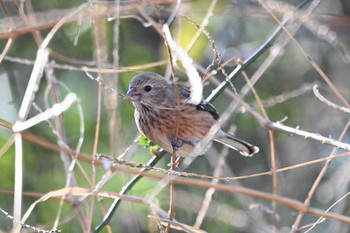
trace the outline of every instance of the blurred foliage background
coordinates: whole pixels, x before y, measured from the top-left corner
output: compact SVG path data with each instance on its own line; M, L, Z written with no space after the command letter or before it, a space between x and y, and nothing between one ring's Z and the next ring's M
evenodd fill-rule
M69 167L74 153L61 152L47 145L55 145L75 150L80 138L84 140L80 151L91 157L91 161L79 160L73 170L74 179L69 185L93 190L100 180L107 181L100 191L118 193L133 175L115 171L113 176L107 179L108 167L97 166L95 171L92 161L96 152L117 157L133 144L132 149L123 159L145 164L151 157L148 149L134 142L139 136L134 120L132 105L116 93L100 86L96 79L120 93L125 93L131 78L140 72L151 71L170 77L169 57L162 33L159 29L160 22L166 21L175 8L175 1L97 1L27 1L1 1L0 45L2 49L0 69L0 177L0 208L12 215L14 206L15 169L23 169L23 195L22 214L42 195L66 187ZM290 40L282 31L286 45L279 50L266 48L261 56L243 70L250 79L274 51L278 51L277 56L260 77L254 86L271 121L280 121L289 126L336 139L345 131L342 142L350 142L348 130L349 113L330 107L315 97L312 87L317 84L321 94L338 105L349 107L337 97L337 91L348 101L350 96L349 58L350 36L350 2L345 0L315 1L299 10L295 8L300 2L295 0L275 1L222 0L218 1L203 0L199 1L183 1L171 28L174 38L184 50L191 43L198 29L189 19L201 24L207 16L208 24L204 26L212 41L202 32L188 53L202 76L214 59L213 42L222 58L223 69L229 74L235 67L238 59L245 60L255 52L272 33L278 24L271 14L281 21L288 17L290 25L303 23ZM230 149L220 177L236 177L260 173L272 170L271 145L275 147L276 167L281 168L328 157L334 147L276 130L272 141L269 137L269 130L258 122L256 118L239 106L222 128L231 128L236 135L260 147L260 153L252 158L243 157ZM325 164L321 162L293 168L277 174L277 186L273 188L273 180L271 175L251 177L234 181L220 180L223 185L249 188L304 202L312 186L317 186L309 205L324 210L349 193L349 157L341 157L332 160L319 182L315 182ZM270 200L253 198L249 196L220 191L214 193L204 220L199 228L206 232L292 232L298 214L296 210L277 203L275 210ZM60 209L58 229L64 232L88 232L99 224L113 199L90 196L83 199L83 195L69 195L61 208L60 198L51 198L35 207L26 223L41 229L52 229ZM82 122L78 104L74 104L61 115L27 129L23 145L23 168L16 167L12 127L16 121L40 45L55 25L66 17L70 18L59 27L48 45L49 58L28 116L30 118L62 101L69 92L78 96L83 115L84 131L80 132ZM160 232L149 206L124 200L110 222L112 232ZM207 189L185 185L175 185L175 220L190 226L194 225L203 203ZM161 181L144 177L128 194L147 199L152 196L151 201L167 212L169 206L169 185L161 186ZM194 159L188 166L181 164L178 170L212 176L223 148L215 142L207 154ZM312 228L310 232L349 232L349 225L338 220L327 220ZM213 103L221 114L234 100L225 91ZM347 217L350 211L348 198L344 198L330 211ZM226 77L219 71L204 86L205 98L217 85L215 80L222 82ZM311 215L304 215L296 231L305 232L319 217ZM0 212L0 231L11 232L13 225L12 219ZM243 98L255 111L260 112L256 99L251 91ZM241 74L232 82L238 93L248 85ZM179 61L175 67L175 73L181 83L188 81ZM165 155L155 167L169 169L170 155ZM330 87L311 63L315 62L334 86ZM312 6L316 6L314 12L307 12ZM337 155L346 150L336 150ZM96 126L100 127L96 138Z

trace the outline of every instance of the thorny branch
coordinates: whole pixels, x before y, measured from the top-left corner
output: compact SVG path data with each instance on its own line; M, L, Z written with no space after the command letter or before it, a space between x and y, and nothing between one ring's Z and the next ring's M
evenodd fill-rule
M146 164L137 164L120 160L113 160L110 158L102 155L98 158L114 161L117 164L131 167L142 168L141 172L133 170L120 168L120 166L116 166L111 167L111 171L119 171L137 175L127 184L123 188L120 194L124 194L143 176L152 177L158 179L164 179L164 177L180 184L192 185L204 188L220 190L227 192L240 193L282 203L293 208L303 214L308 213L314 214L348 222L350 221L344 216L333 215L327 211L316 210L308 207L309 206L287 198L266 194L256 193L251 190L232 190L222 185L215 186L209 182L205 181L199 183L195 180L186 180L187 177L179 177L184 176L230 181L230 180L250 178L265 175L271 175L271 172L258 173L250 175L238 177L221 177L202 175L195 173L191 173L171 171L155 167L153 162ZM306 139L312 140L338 148L350 151L350 145L318 134L309 132L302 130L297 127L293 128L280 122L274 122L263 116L252 108L236 95L231 92L231 96L236 101L255 117L261 125L269 129L273 129L293 135L297 135ZM279 28L274 31L271 37L250 57L243 62L237 65L235 69L228 78L225 83L223 83L209 96L208 100L212 101L221 94L222 90L228 85L230 79L232 80L240 74L250 64L270 47L281 31L283 27L283 22ZM103 72L107 73L116 72L124 72L132 70L146 69L146 68L164 65L168 62L164 60L150 64L132 67L121 67L116 70L111 67L100 68L54 64L43 62L43 67L52 67L57 69L72 70L90 72ZM62 151L66 151L66 155L75 156L79 159L91 162L91 157L67 148L63 148L27 132L23 132L23 138L37 144L53 150ZM295 165L274 170L275 173L289 170L341 157L348 156L349 153L339 154ZM319 100L336 109L349 113L349 108L340 106L328 100L320 94L315 85L314 94ZM6 48L0 57L0 61L4 56L4 59L19 62L25 62L33 64L35 62L27 60L14 58L5 56ZM27 32L27 30L37 30L36 26L31 27L18 32L11 30L5 35L17 36ZM271 104L275 104L300 94L300 92L291 92L290 95L284 95L285 99L276 98ZM100 86L109 91L115 91L114 89L107 86L98 78L94 78L88 74L88 76L98 82ZM151 169L166 174L164 175L155 176L151 173L145 172ZM305 89L301 89L301 93L306 90L310 90L310 86L305 85ZM6 126L7 130L12 127L0 121L1 125ZM102 166L102 162L99 160L95 161L97 166ZM72 16L63 23L76 19ZM48 52L52 55L50 51L38 50L42 52ZM19 130L14 127L12 132ZM170 224L180 224L174 221ZM60 28L63 24L55 28ZM3 212L7 217L9 215ZM163 219L157 218L158 221ZM267 101L267 105L271 103ZM116 9L109 9L111 11Z

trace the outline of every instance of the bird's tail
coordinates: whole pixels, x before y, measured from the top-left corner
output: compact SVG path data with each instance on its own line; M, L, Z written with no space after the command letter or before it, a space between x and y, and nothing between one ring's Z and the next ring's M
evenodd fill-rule
M251 156L259 152L259 148L249 143L237 138L234 136L221 130L217 133L215 140L214 138L214 140L223 144L239 152L241 155L246 156Z

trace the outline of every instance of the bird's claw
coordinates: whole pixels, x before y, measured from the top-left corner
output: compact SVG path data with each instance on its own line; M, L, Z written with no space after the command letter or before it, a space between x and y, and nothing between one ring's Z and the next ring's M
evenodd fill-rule
M179 149L183 144L183 140L179 139L173 139L171 142L172 147L174 151L178 151Z

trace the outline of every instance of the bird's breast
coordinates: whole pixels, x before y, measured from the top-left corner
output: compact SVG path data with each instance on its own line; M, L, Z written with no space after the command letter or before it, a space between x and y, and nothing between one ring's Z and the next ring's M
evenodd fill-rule
M210 113L203 111L198 111L195 106L188 105L190 106L182 106L181 110L173 109L164 109L150 108L146 106L143 108L135 108L135 120L138 128L145 136L158 145L169 152L172 152L172 148L171 141L176 138L188 142L192 142L189 144L184 144L184 146L180 148L179 155L183 156L189 153L193 150L193 146L198 144L207 134L211 127L216 121L211 115Z
M135 116L136 122L140 131L146 136L150 138L151 140L157 137L157 135L166 135L170 141L171 140L177 137L181 139L188 140L199 140L203 138L208 132L211 127L216 121L209 112L202 111L198 111L195 106L189 105L183 105L180 111L176 109L164 109L150 108L146 106L142 108L137 108L135 112ZM155 142L157 140L152 140Z

